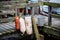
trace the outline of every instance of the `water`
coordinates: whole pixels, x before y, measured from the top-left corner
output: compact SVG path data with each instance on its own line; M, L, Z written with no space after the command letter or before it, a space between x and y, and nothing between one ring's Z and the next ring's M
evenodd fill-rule
M55 12L57 12L57 14L60 14L60 8L54 7L52 7L52 11ZM43 11L48 12L48 6L46 5L43 6Z

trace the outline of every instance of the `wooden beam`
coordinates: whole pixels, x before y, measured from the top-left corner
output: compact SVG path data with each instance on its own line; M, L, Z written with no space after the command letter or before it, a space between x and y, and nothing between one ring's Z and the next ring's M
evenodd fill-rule
M49 5L55 7L60 7L60 4L56 3L47 2L43 2L44 5Z
M34 29L34 30L36 37L37 40L40 40L40 36L38 30L35 19L33 18L32 18Z
M39 3L29 3L31 4L27 4L27 6L31 7L35 7L39 6Z

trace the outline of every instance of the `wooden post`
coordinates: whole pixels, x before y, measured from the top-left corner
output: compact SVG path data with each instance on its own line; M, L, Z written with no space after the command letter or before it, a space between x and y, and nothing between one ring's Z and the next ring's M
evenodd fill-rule
M49 4L48 9L48 26L51 26L52 23L51 22L52 18L51 20L51 6Z
M33 16L34 16L34 7L32 7L32 20L33 24L34 32L36 36L36 39L39 40L40 40L40 36L38 30L36 23L36 22Z
M40 36L38 30L35 19L33 18L32 18L34 29L34 30L36 37L37 40L40 40Z

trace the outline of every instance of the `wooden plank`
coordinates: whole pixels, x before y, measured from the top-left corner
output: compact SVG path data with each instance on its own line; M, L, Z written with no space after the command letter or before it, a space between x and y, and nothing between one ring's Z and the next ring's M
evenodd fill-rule
M47 2L43 2L44 5L49 5L55 7L60 7L60 4L56 3Z
M34 29L34 30L37 40L40 40L40 36L38 30L35 19L33 18L32 18Z
M55 37L60 38L60 33L59 35L60 30L54 28L50 26L46 26L45 25L44 30L45 33L53 35Z
M39 6L39 3L29 3L31 4L27 4L27 6L31 7L35 7Z
M26 2L28 0L10 0L13 1L17 1L22 2Z

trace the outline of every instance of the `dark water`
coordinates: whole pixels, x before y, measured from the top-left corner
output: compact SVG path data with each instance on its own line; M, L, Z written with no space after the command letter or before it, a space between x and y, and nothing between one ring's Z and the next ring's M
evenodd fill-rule
M26 33L24 36L20 36L20 31L19 33L15 32L17 33L11 34L9 35L8 33L7 37L5 34L5 38L0 39L3 40L36 40L36 37L34 33L31 35L27 35L26 37ZM39 30L40 34L44 35L44 40L60 40L59 38L57 38L50 36L46 33L44 33L42 29L43 29L43 25L42 28ZM39 26L38 29L40 28ZM13 38L12 36L13 34ZM3 36L4 38L4 35ZM1 37L1 36L0 35L0 37ZM10 36L12 37L9 37Z
M7 37L0 40L36 40L36 39L35 35L28 35L24 37L20 36L22 37L11 37L7 38ZM60 39L56 38L53 37L46 34L46 33L42 34L44 35L44 40L60 40Z
M44 34L44 38L45 36L44 40L60 40L60 38L56 38L51 36L49 36L46 34Z

